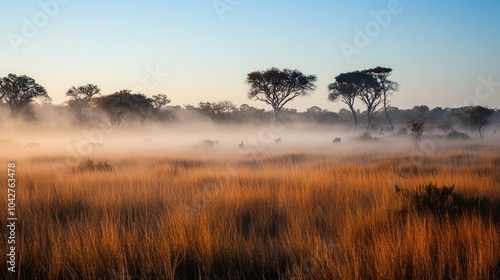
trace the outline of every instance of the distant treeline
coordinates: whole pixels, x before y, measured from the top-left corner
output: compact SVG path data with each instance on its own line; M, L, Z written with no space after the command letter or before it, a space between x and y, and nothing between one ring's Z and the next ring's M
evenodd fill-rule
M315 106L309 108L304 112L299 112L295 109L283 107L296 97L303 96L314 90L315 76L306 76L296 70L281 70L274 68L248 74L247 81L250 85L249 98L264 102L272 107L272 111L256 108L246 104L236 105L230 101L202 102L196 105L170 106L171 101L164 93L150 96L125 90L103 96L98 86L90 84L70 88L66 93L68 99L63 105L54 105L44 88L29 77L11 74L0 79L0 113L5 116L32 121L49 118L47 112L61 119L65 119L72 125L90 127L106 122L115 127L142 125L149 123L165 124L176 123L187 123L206 120L222 124L266 123L273 121L288 123L298 122L342 126L346 128L362 128L374 133L405 133L405 129L409 127L408 122L415 121L425 122L425 131L437 130L452 132L459 130L477 131L482 138L488 125L492 126L491 133L496 133L496 128L500 123L500 110L476 106L469 106L458 108L430 108L424 105L416 106L411 109L401 109L389 105L389 96L398 89L398 84L387 78L393 69L379 67L371 69L340 74L329 87L330 92L328 99L332 101L340 100L349 108L334 112ZM365 105L365 110L361 111L352 106L356 100Z
M161 123L165 124L178 123L186 123L198 121L209 121L220 124L268 123L274 119L274 111L260 109L244 104L238 106L229 101L219 102L200 102L197 107L192 105L174 106L165 106L159 109L150 108L141 112L127 112L121 120L120 126L130 126L143 125L149 123ZM375 133L396 133L405 128L407 121L426 118L426 130L429 131L437 129L445 131L458 130L465 130L476 131L476 126L467 119L466 112L467 107L455 108L444 108L438 107L431 109L426 104L407 109L400 109L391 105L389 112L394 124L394 131L391 130L384 114L376 114L372 121L371 131ZM72 125L87 126L95 126L104 121L109 122L108 118L102 110L95 106L91 106L80 111L75 111L69 104L57 105L49 103L35 103L30 106L30 115L18 116L27 121L42 121L46 118L42 112L50 112L55 116L70 116ZM312 106L303 112L292 109L283 109L280 114L280 120L285 123L309 123L340 126L347 128L354 128L351 112L343 108L336 113L316 106ZM496 109L487 120L492 127L492 132L500 128L500 110ZM0 106L0 112L9 113L9 107L3 102ZM358 127L366 128L366 120L360 118ZM367 112L357 110L357 114L363 114Z

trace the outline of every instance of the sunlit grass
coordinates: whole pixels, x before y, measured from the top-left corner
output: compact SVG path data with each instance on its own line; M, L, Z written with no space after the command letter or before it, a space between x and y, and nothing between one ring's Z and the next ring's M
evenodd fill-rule
M92 160L109 164L113 170L81 169L60 163L69 162L63 155L26 157L18 161L17 206L20 226L18 230L18 263L21 279L336 279L500 279L500 225L497 217L484 217L475 212L467 212L453 219L412 211L405 211L404 199L395 191L395 184L410 189L429 182L439 185L455 185L455 192L464 196L483 196L497 206L500 199L500 147L496 145L469 145L439 146L434 152L425 154L407 150L384 151L376 148L367 148L355 151L268 151L257 154L234 154L200 153L157 155L108 156L104 153L95 155ZM7 275L6 262L0 262L0 279ZM0 209L6 209L6 199L1 199ZM0 211L1 220L6 220L6 211Z

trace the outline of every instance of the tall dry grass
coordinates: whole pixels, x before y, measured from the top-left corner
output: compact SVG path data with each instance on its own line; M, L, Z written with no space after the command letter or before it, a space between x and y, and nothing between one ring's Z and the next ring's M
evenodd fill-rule
M394 189L395 184L410 189L427 182L433 182L439 185L456 185L455 192L464 196L484 196L497 208L500 200L500 145L477 145L439 147L433 154L423 155L407 150L382 151L373 147L354 151L286 151L239 155L209 153L166 155L94 156L94 162L107 162L113 170L58 167L60 163L68 160L63 156L33 156L17 160L18 258L19 279L500 279L500 222L495 209L487 213L467 212L454 218L404 210L404 201ZM3 222L6 218L6 196L0 200L0 216ZM6 261L0 263L0 278L13 277L6 270ZM3 237L1 245L5 257L7 246ZM2 166L6 166L6 159L1 159ZM6 179L2 170L2 182Z

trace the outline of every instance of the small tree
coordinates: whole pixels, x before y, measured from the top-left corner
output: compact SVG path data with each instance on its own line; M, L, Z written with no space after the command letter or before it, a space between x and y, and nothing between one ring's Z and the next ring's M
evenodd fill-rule
M464 108L464 116L466 120L467 121L476 129L478 130L481 139L483 139L484 135L483 134L483 130L482 130L485 125L488 124L488 118L496 111L480 106L471 106Z
M241 104L239 108L239 111L246 111L251 107L247 104Z
M215 119L222 120L226 118L228 113L230 113L234 112L238 110L234 104L232 102L225 100L226 101L214 102L200 102L199 105L199 109L204 113L210 117Z
M100 90L98 86L92 84L88 84L84 86L81 86L77 88L73 86L66 92L66 96L70 97L70 100L66 102L69 110L74 113L76 118L79 123L86 123L87 119L84 113L86 110L90 109L91 105L91 101L93 97L100 94Z
M5 101L9 105L12 115L15 116L22 111L26 113L29 108L29 106L34 99L41 98L50 101L51 99L48 95L44 87L36 83L34 79L25 75L18 76L14 74L9 74L8 76L0 79L0 101Z
M156 94L158 95L153 95L151 99L151 104L153 107L153 108L158 110L162 108L163 108L170 103L172 102L170 101L172 100L168 99L167 95L163 94Z
M86 84L88 85L81 86L77 88L73 87L72 87L66 92L66 96L70 97L75 100L79 100L90 101L94 96L99 95L100 95L100 88L96 85L90 84Z
M249 98L261 101L272 106L274 113L275 121L279 119L279 114L284 105L296 98L296 97L305 96L311 93L316 87L314 84L317 79L315 75L304 75L299 71L286 69L282 70L273 67L273 68L263 71L258 71L252 72L247 75L246 83L250 84L250 90L248 94Z
M411 137L415 145L419 145L421 141L422 136L424 129L424 125L427 119L425 118L414 120L416 119L410 120L406 123L407 128L409 129L411 133Z

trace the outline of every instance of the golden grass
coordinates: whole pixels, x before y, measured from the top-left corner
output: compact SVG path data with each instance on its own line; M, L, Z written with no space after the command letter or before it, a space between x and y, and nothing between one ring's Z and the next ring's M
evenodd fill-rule
M201 154L108 156L104 154L96 155L93 160L107 162L113 167L112 171L82 171L60 163L70 161L61 155L24 157L18 160L17 206L19 219L17 252L20 279L500 279L500 226L498 217L487 217L471 212L454 219L440 218L431 214L401 211L403 202L394 189L395 184L408 188L431 182L441 185L455 185L457 193L467 196L483 196L494 203L500 201L500 145L478 145L440 147L432 154L424 155L407 150L383 151L374 147L353 151L286 151L257 154ZM7 217L6 196L0 200L0 217L3 222ZM9 277L3 260L0 264L0 278ZM2 250L8 246L2 239ZM2 166L6 166L6 159L1 159ZM2 183L6 180L2 170Z

